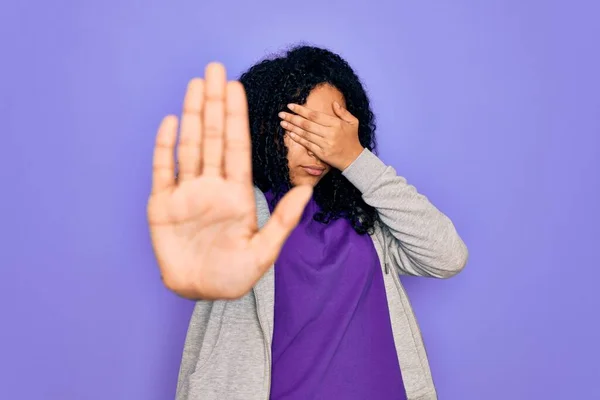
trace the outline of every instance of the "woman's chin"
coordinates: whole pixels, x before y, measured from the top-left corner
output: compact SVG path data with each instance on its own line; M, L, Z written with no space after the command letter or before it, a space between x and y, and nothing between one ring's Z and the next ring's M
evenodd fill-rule
M303 176L301 177L296 177L296 178L292 180L292 185L295 186L307 185L310 186L315 187L322 178L322 176Z

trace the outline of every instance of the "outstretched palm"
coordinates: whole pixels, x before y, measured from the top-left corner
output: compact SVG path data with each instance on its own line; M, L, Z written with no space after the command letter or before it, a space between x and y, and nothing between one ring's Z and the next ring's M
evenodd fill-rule
M262 230L258 231L251 168L251 150L246 98L243 87L239 82L227 82L225 67L213 62L206 67L205 80L195 79L190 82L184 101L183 114L181 118L179 141L177 137L178 119L174 116L167 116L162 122L157 134L153 163L153 184L147 210L152 243L165 286L187 299L230 299L239 297L247 293L273 263L290 232L296 225L311 194L311 187L298 187L289 192L281 201L270 219ZM177 180L175 176L175 148L177 144L179 167Z

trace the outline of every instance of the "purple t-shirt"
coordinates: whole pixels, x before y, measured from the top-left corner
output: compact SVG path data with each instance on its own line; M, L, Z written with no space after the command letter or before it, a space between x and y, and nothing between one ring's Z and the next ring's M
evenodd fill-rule
M371 238L367 235L358 235L347 220L339 219L326 225L312 220L318 206L312 199L306 208L299 224L287 240L275 264L275 294L274 327L272 350L272 369L271 400L355 399L404 400L406 396L393 339L381 267ZM271 201L271 194L267 193L267 199Z

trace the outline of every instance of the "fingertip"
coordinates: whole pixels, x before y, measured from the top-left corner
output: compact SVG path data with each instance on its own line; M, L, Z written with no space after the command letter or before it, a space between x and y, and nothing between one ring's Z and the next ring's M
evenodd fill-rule
M284 197L280 203L276 206L275 211L279 216L284 226L291 230L297 223L312 194L313 190L311 186L307 185L299 185L291 189Z
M300 192L299 197L300 195L303 200L305 199L307 203L308 201L312 196L314 190L312 186L310 185L300 185L296 187L296 191Z
M233 90L244 90L244 88L243 84L239 81L233 80L235 81L228 81L227 85L228 89Z
M208 69L216 68L217 69L225 69L224 64L218 61L214 60L209 62L206 67Z
M208 63L205 69L205 74L207 78L210 75L217 77L221 77L226 76L226 69L225 67L222 63L215 61Z
M170 134L175 131L176 131L176 127L178 123L178 117L172 114L169 114L162 119L159 128L159 133L166 134Z
M199 77L193 77L195 78L191 78L188 83L188 89L191 88L199 87L203 86L204 83L204 79Z
M237 104L235 106L247 108L245 88L242 83L238 81L228 81L226 87L226 96L229 105Z
M296 206L300 216L308 203L313 194L313 187L309 185L299 185L292 190L295 191L294 196L296 199Z
M168 114L164 119L165 123L170 124L176 123L178 119L178 117L177 116L173 114Z

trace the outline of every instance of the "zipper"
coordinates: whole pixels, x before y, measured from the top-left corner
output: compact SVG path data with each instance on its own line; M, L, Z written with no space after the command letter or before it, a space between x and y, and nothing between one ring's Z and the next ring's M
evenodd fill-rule
M265 350L266 374L267 383L266 394L266 400L269 400L270 396L271 378L271 357L269 345L263 320L261 319L260 305L256 291L257 290L253 290L254 294L255 302L259 324L263 337Z
M383 246L382 244L383 250L384 266L385 274L388 275L389 273L389 266L388 259L387 255L388 251L387 241L385 233L383 230L383 226L381 232L381 233L383 241Z
M412 305L411 301L406 291L401 284L400 279L398 272L394 269L394 273L390 274L399 295L404 297L410 308L411 312L415 313ZM385 271L386 274L389 274L389 267L387 259L388 248L387 247L387 242L385 234L383 234L384 243ZM419 356L420 365L424 373L427 369L429 372L429 380L431 383L431 370L429 366L424 365L422 361ZM419 323L415 320L415 324L419 336L419 340L422 341L423 337ZM423 350L427 359L429 358L427 352L427 348L423 345ZM414 313L413 316L414 319Z
M396 286L396 290L402 295L403 295L407 302L410 308L411 312L414 316L414 309L411 302L409 297L405 289L401 285L399 276L396 274L392 274L393 281ZM423 336L418 322L415 318L415 325L417 329L419 336L419 340L423 342ZM423 347L426 357L429 358L427 352L427 348L423 344L422 348ZM425 369L425 367L421 361L420 363L422 368Z

